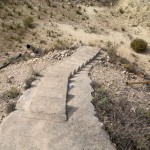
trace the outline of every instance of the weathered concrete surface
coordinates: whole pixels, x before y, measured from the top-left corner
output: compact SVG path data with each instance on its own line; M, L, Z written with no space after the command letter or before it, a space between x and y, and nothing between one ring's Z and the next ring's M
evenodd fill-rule
M95 114L94 107L91 102L92 98L91 93L93 90L90 85L91 81L88 76L88 72L89 68L88 66L87 68L85 68L71 79L70 81L74 86L75 87L70 90L69 89L68 95L72 98L69 98L69 100L67 104L68 112L68 123L74 134L76 141L76 142L81 143L81 149L90 150L113 150L115 149L110 142L108 135L105 132L102 128L102 125L94 115Z
M84 47L79 48L76 53L69 59L63 62L58 64L52 69L47 69L47 73L43 79L42 79L31 98L30 102L28 106L28 111L32 113L32 119L35 115L39 115L40 116L41 114L46 116L47 115L56 116L56 118L60 118L60 120L66 120L65 115L66 117L66 97L67 91L68 79L71 73L74 74L74 71L78 69L79 67L83 66L83 64L91 59L98 53L99 53L99 49L98 48Z
M94 115L94 108L91 102L92 98L91 93L93 90L90 85L91 80L88 77L88 70L90 66L88 66L83 70L79 72L70 79L69 82L75 86L68 91L68 81L71 73L73 74L74 70L82 66L92 58L99 52L99 48L83 47L77 50L77 52L69 59L65 61L61 64L56 65L53 69L48 69L47 73L39 83L38 86L28 91L21 97L17 107L18 110L12 113L7 117L5 118L0 127L0 150L84 150L114 150L114 148L110 142L109 138L105 132L102 128L98 120Z

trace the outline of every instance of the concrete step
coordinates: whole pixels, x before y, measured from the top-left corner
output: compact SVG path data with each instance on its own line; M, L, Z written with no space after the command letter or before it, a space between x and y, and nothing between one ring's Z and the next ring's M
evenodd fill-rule
M25 93L20 99L17 105L18 110L12 113L7 117L4 120L0 126L0 150L81 150L85 149L96 150L115 150L110 141L107 135L103 130L98 120L94 115L95 114L93 105L91 103L92 97L91 93L93 90L90 85L91 80L88 77L88 71L91 66L90 65L86 66L79 72L74 75L73 78L70 78L70 74L74 74L76 68L77 69L91 59L99 52L99 48L87 47L81 47L67 60L57 64L55 67L48 68L44 77L40 81L37 86L31 89L26 91ZM74 84L74 88L69 88L68 83Z

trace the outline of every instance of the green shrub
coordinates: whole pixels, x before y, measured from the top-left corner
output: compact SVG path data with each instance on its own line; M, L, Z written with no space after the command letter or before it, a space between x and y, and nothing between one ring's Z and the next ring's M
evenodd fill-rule
M20 95L20 91L15 87L12 87L11 89L5 92L4 92L3 96L6 98L14 99L15 98L19 96Z
M138 53L143 52L145 52L147 50L147 46L148 46L147 42L142 39L136 39L132 41L130 45L133 50Z
M29 18L25 18L23 21L24 27L27 28L32 28L33 26L33 18L31 17L27 17Z

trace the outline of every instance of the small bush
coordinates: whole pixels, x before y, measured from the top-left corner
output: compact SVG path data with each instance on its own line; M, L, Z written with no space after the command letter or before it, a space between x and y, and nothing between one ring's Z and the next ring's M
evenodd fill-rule
M76 10L76 14L81 15L82 15L82 12L80 10Z
M25 18L23 21L24 27L27 28L32 28L33 26L33 18L31 17L27 17L29 18Z
M147 50L147 46L148 46L147 42L142 39L136 39L132 41L130 45L133 50L138 53L143 52L145 52Z
M107 47L107 52L110 58L109 62L114 63L116 63L118 58L115 45L110 44L112 43L107 43L108 45L107 44L108 49Z
M20 89L19 91L16 87L12 87L11 89L5 92L4 92L3 96L6 98L14 99L15 98L19 96L20 94Z
M16 103L12 102L14 103L9 103L6 107L6 111L8 114L16 110L15 106L16 108Z
M36 78L32 76L30 77L29 78L25 80L25 84L24 89L28 89L32 87L32 82L36 80Z
M123 14L126 12L121 8L120 7L119 11L122 15Z
M100 87L99 83L95 81L92 81L90 85L94 88L92 89L98 89L98 87Z
M17 12L20 17L22 14L22 13L23 12L19 11Z
M134 64L130 63L125 63L127 64L123 64L123 66L126 70L127 69L128 72L134 72Z
M53 47L54 49L61 50L68 49L72 43L68 42L70 41L66 41L58 39L54 42Z
M52 5L51 1L49 0L47 0L48 6L51 7Z
M28 3L27 4L27 8L32 9L33 9L32 5Z
M31 64L29 66L29 70L32 78L33 75L33 77L40 76L41 76L39 72L40 71L35 70Z

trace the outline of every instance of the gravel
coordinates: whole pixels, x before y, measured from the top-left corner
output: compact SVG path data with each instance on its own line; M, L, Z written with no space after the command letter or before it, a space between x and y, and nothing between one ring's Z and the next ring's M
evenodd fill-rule
M129 73L121 68L116 69L116 66L111 64L100 64L102 63L98 64L92 69L90 73L91 77L92 80L95 81L104 86L105 89L113 96L115 96L115 99L120 99L123 95L127 95L127 100L135 104L135 105L138 104L146 106L150 108L150 106L147 106L149 102L150 98L150 86L141 84L142 85L126 85L126 82L131 80L132 81L142 81L143 79L131 73Z

